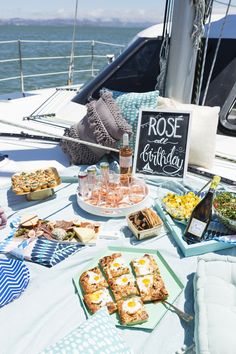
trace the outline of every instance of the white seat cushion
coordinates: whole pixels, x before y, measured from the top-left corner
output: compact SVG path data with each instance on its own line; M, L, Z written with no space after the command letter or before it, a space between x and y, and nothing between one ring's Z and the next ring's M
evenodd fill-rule
M235 333L236 325L236 259L232 257L218 256L208 256L199 259L194 281L195 303L195 332L196 352L199 354L235 354L236 350L236 337Z

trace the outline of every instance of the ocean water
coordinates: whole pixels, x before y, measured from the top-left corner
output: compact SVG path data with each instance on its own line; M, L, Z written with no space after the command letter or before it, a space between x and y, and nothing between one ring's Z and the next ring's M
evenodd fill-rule
M68 73L59 75L36 77L24 77L24 85L25 91L40 88L66 85L68 77L69 58L63 59L27 60L33 57L47 57L70 56L71 50L71 43L21 43L21 49L22 57L27 59L23 61L23 72L24 76L38 74L58 72L62 72L66 71ZM0 26L0 41L35 40L72 40L73 30L72 26ZM118 44L127 45L137 33L144 28L119 28L78 26L76 30L76 40L100 41ZM19 61L5 62L1 62L2 60L19 58L19 49L18 42L12 43L0 43L0 74L0 79L11 77L20 76L20 68ZM91 42L75 44L75 55L81 55L86 57L80 58L75 58L74 65L75 70L91 70L91 56ZM94 49L94 55L101 56L94 59L94 69L101 70L107 63L106 54L113 54L117 57L123 48L112 47L101 44L95 44ZM0 94L19 91L21 87L20 79L7 81L0 81ZM85 82L91 78L91 71L84 73L74 73L74 84Z

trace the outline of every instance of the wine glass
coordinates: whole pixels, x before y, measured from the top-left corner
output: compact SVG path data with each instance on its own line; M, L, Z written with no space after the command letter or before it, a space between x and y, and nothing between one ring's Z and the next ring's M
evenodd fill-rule
M110 171L109 178L109 182L107 190L106 201L108 206L114 207L118 207L119 202L123 199L123 191L121 187L120 179L120 175L114 172L115 171Z
M120 174L115 173L114 171L110 171L109 174L108 185L108 189L114 189L118 188L118 187L120 184Z
M135 179L130 183L129 190L129 200L131 204L136 204L140 202L145 198L146 194L146 186L144 181L143 180Z

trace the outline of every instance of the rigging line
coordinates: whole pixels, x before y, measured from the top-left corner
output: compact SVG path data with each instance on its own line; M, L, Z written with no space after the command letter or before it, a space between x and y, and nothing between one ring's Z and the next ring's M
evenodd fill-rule
M222 1L216 0L214 0L214 2L219 4L227 6L228 4ZM236 4L231 4L231 7L235 7L236 9Z
M163 33L162 42L159 54L159 63L160 71L157 77L156 82L155 89L159 90L161 95L163 96L164 95L165 85L165 81L167 68L167 64L169 49L169 41L171 29L171 21L173 10L173 0L168 0L166 3L166 8L164 24L163 29Z
M200 80L197 95L196 100L196 104L199 105L199 103L201 91L203 80L205 66L206 60L207 50L208 46L209 36L211 25L211 20L213 4L213 0L211 0L208 5L208 9L207 7L206 12L207 16L209 16L208 23L208 28L205 41L203 56L202 62L202 66L200 76Z
M77 16L78 4L78 0L76 0L75 14L74 19L73 31L72 42L71 52L69 68L68 73L68 79L67 83L68 85L72 85L73 81L74 63L74 57L75 39L76 26Z
M170 36L171 22L173 10L173 0L169 0L168 3L167 13L165 27L165 36L169 34Z
M24 120L30 120L34 122L34 123L38 123L47 125L63 129L65 130L66 128L67 127L59 124L56 124L55 121L47 121L50 117L54 117L53 118L57 115L53 114L47 114L45 115L37 115L33 117L24 117L23 121ZM43 120L44 119L46 120Z
M119 151L119 150L108 146L104 146L99 144L93 143L86 141L69 137L65 136L61 136L57 134L49 132L50 131L45 132L44 130L36 129L22 124L16 123L11 122L5 119L0 118L0 123L6 124L7 125L24 129L42 134L53 137L72 142L78 143L89 146L94 147L108 151L120 152Z
M217 40L217 44L216 48L215 53L211 67L207 82L205 89L204 94L202 101L202 105L206 104L205 103L206 98L210 82L212 75L216 60L220 45L221 44L222 36L224 28L227 18L229 10L231 4L231 0L229 0L225 15L224 19L223 17L223 22L221 28L218 41Z
M170 26L170 21L172 9L173 5L172 7L173 0L168 0L166 1L165 12L164 19L163 30L162 37L164 38L168 34L168 30Z
M167 35L168 33L170 38L171 34L172 26L173 14L174 2L175 1L171 0L169 7L169 13L167 25L168 29L167 27Z
M163 39L165 37L166 33L167 18L168 14L167 16L168 11L168 7L169 1L166 1L165 8L164 17L164 21L162 35Z
M22 131L21 133L13 133L7 132L9 133L4 133L0 132L0 137L13 138L25 139L36 140L44 141L49 142L58 142L58 143L62 140L59 138L57 138L40 135L29 134Z

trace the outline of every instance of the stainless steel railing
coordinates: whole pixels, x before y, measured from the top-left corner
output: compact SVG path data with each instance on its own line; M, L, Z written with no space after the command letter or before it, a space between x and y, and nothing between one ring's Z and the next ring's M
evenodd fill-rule
M38 45L45 44L51 45L56 44L71 44L73 41L65 40L12 40L8 41L0 41L0 45L11 44L16 44L16 58L0 59L0 65L4 65L6 63L19 63L18 75L4 77L0 78L0 83L5 81L16 80L20 80L20 89L23 94L25 91L25 85L26 79L39 77L61 75L67 75L68 79L67 82L62 83L62 85L68 84L68 82L71 77L69 74L72 69L73 73L90 73L92 78L98 73L100 69L96 65L98 59L106 59L107 63L112 62L110 61L114 60L115 55L119 55L125 45L106 42L91 40L78 40L74 41L74 44L79 44L88 45L88 53L81 55L74 55L72 59L79 59L86 58L90 60L91 65L89 69L77 68L73 65L73 68L70 67L71 55L40 56L24 56L24 44L34 44ZM27 62L37 61L41 62L48 60L67 60L68 70L39 73L26 74L24 70L24 63ZM105 47L113 48L116 52L116 54L96 54L96 49L100 46L99 52L101 52L101 45L105 52ZM70 81L70 85L74 83Z

